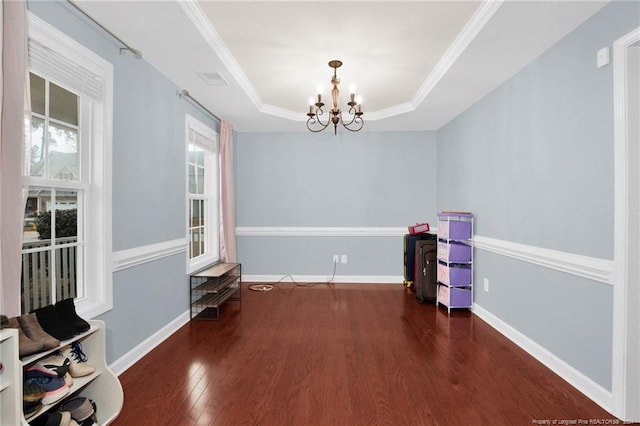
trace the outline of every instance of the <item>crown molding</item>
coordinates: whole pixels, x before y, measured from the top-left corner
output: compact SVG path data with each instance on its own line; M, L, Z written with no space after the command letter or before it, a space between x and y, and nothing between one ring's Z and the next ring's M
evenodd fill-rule
M262 100L242 69L235 59L215 28L199 5L198 0L184 0L177 2L214 52L219 58L236 81L258 110L262 111L263 107Z
M464 51L494 15L504 2L504 0L485 0L459 34L418 90L410 102L414 109L418 107L441 80L449 69L457 60Z
M367 121L375 121L415 111L444 76L447 71L455 62L503 3L505 0L484 0L481 5L448 49L409 102L392 106L381 110L366 112ZM302 111L293 111L285 108L263 103L255 88L237 62L213 25L199 5L197 0L184 0L178 2L188 17L254 105L259 112L294 121L302 122L308 119Z

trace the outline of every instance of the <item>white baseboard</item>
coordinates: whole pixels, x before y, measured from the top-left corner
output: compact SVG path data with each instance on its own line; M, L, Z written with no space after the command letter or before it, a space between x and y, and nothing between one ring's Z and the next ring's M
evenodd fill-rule
M525 335L477 304L474 304L473 311L476 315L517 345L550 369L604 409L611 413L613 412L613 397L612 392L606 389Z
M190 320L190 312L186 311L152 335L114 362L109 366L116 375L118 376L123 373L134 364L169 337Z
M332 282L337 283L345 283L390 284L399 284L403 283L403 276L361 276L338 275L333 278ZM242 281L247 282L272 283L281 281L284 282L292 282L291 276L287 275L242 275ZM302 283L326 282L332 277L325 275L293 275L293 279L297 282Z

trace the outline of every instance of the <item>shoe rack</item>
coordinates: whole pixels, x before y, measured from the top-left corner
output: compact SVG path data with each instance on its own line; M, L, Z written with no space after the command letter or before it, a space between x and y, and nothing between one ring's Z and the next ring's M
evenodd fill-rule
M190 275L191 319L218 320L220 316L220 311L222 304L229 300L241 301L241 264L237 263L219 263L215 265Z
M105 330L103 321L89 320L90 330L80 334L71 339L62 341L59 347L19 359L18 336L17 330L11 329L0 329L0 361L4 365L4 370L0 376L0 394L1 400L0 425L25 425L55 408L67 399L78 396L82 396L93 400L97 407L96 413L99 425L107 425L113 422L122 409L124 397L122 387L117 377L106 363L105 344ZM23 383L22 378L24 369L36 363L42 359L74 342L80 342L83 350L87 357L87 363L95 368L95 372L88 376L75 378L68 394L62 399L51 405L45 405L34 415L27 419L23 417L22 406Z

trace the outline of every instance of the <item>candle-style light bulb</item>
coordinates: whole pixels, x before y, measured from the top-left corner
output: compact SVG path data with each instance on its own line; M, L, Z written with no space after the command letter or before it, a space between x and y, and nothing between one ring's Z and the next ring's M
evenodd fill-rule
M355 85L351 85L350 88L350 94L355 95L356 91L356 87Z

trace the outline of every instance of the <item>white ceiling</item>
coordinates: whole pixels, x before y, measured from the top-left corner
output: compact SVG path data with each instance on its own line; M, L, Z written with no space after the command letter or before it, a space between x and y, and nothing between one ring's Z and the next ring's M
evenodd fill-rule
M436 130L503 82L603 7L608 1L410 1L197 1L109 1L83 0L74 2L130 45L141 51L144 59L218 116L231 122L236 131L304 131L309 99L321 84L327 100L333 71L326 63L334 58L345 63L337 72L341 82L341 108L345 108L350 86L354 84L363 98L365 130ZM220 76L214 84L208 84L202 75Z

